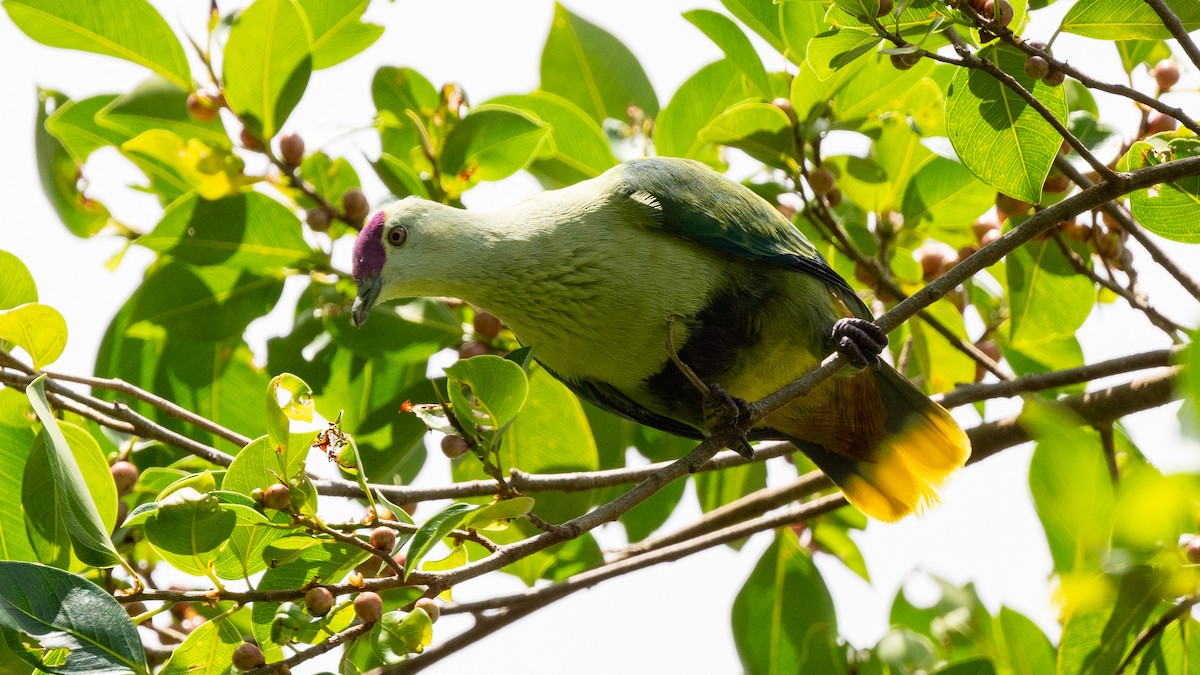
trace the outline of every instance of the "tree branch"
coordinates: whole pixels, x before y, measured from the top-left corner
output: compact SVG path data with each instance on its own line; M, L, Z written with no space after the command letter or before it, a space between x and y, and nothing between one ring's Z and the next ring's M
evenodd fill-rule
M1166 4L1163 0L1144 0L1152 8L1169 31L1183 49L1196 68L1200 68L1200 51L1180 19Z

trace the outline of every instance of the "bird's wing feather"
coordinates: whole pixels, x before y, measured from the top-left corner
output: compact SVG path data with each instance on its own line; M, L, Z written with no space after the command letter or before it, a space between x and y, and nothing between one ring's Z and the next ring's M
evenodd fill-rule
M812 276L826 283L857 316L871 320L870 311L846 281L836 273L820 255L811 242L769 204L748 189L714 172L698 162L671 158L655 158L627 162L617 189L620 195L631 200L644 216L647 224L698 243L733 255L760 260Z
M550 373L569 387L573 392L609 412L641 424L669 432L679 436L696 439L704 438L701 432L687 424L652 412L622 393L611 385L600 381L586 378L574 379L564 378L547 368Z

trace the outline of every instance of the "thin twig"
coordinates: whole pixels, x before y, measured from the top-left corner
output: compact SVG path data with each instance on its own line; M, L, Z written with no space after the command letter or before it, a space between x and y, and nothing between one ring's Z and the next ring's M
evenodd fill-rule
M981 401L1016 396L1022 394L1088 382L1101 378L1138 370L1170 366L1174 357L1182 350L1181 346L1131 355L1073 368L1043 373L1031 373L1006 382L962 385L952 391L931 397L947 409Z
M331 636L327 639L284 660L267 664L267 665L246 672L246 675L270 675L276 673L287 673L293 667L328 652L344 643L366 635L371 629L373 624L356 623L356 624Z
M1117 461L1114 434L1112 422L1096 426L1101 438L1101 442L1107 466L1112 484L1115 486L1120 482L1120 473Z
M119 379L90 377L74 375L52 371L43 371L51 379L87 385L95 389L104 389L131 396L146 403L171 416L224 439L242 448L253 440L188 410L166 399Z
M1179 18L1167 5L1163 0L1144 0L1152 8L1169 31L1183 49L1195 67L1200 68L1200 50L1191 38L1187 29Z
M1133 661L1138 654L1143 650L1157 637L1162 634L1171 623L1187 615L1193 606L1200 604L1200 593L1195 593L1184 597L1170 609L1165 612L1153 623L1139 633L1132 647L1115 670L1113 675L1120 675Z

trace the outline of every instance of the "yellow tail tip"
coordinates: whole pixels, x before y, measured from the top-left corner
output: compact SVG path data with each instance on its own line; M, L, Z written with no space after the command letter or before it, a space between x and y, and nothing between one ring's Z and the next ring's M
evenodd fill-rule
M855 463L855 474L843 481L842 490L848 501L867 515L882 521L895 522L915 512L921 512L939 502L939 488L953 472L964 465L970 454L970 439L945 409L938 407L918 416L898 434L889 437L872 453L874 461Z

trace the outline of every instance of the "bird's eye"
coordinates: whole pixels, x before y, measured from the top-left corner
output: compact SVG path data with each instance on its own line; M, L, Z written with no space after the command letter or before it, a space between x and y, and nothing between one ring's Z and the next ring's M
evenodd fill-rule
M401 225L390 230L387 235L387 240L392 246L399 247L403 245L407 238L407 231Z

